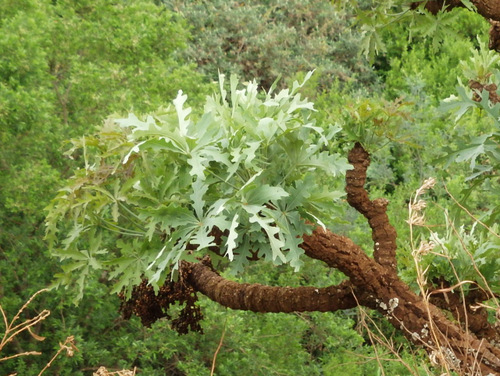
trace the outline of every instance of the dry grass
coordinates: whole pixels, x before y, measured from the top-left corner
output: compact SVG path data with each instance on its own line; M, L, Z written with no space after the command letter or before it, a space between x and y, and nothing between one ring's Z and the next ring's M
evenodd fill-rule
M44 320L50 315L50 311L44 309L41 313L34 317L20 322L20 317L22 313L28 306L32 302L35 297L43 292L47 291L46 289L42 289L34 294L19 310L15 316L9 322L5 311L0 303L0 310L5 328L4 333L0 341L0 353L6 345L12 341L16 336L25 331L28 331L35 340L42 341L46 338L37 335L32 331L32 327ZM21 353L6 357L1 357L0 362L24 356L36 355L40 355L40 352L32 351Z
M463 280L459 275L450 256L438 250L444 249L443 245L435 241L421 241L417 247L415 240L414 227L424 227L431 233L430 226L426 224L425 215L426 201L422 199L423 195L435 185L436 181L432 178L426 180L422 186L416 191L409 204L408 215L408 223L410 227L410 241L416 272L416 281L419 287L420 293L426 305L430 324L429 332L434 341L434 345L428 351L431 363L437 367L441 367L442 375L456 375L479 376L481 373L478 359L465 370L461 368L458 360L452 352L450 344L443 340L446 336L441 335L431 319L430 308L430 299L433 294L446 293L453 291L458 291L464 304L464 311L466 311L464 286L469 284L477 285L475 281ZM447 288L430 291L427 276L429 267L423 269L421 260L427 253L445 259L450 266L455 278L458 283ZM458 239L462 249L467 254L478 280L482 280L490 296L495 296L488 285L488 281L481 273L472 254L467 248L452 220L446 215L447 224L453 231L454 236ZM448 192L450 196L455 202L460 207L476 222L484 226L489 232L493 231L481 222L455 200L453 196ZM493 307L487 307L496 310L500 308L499 302L494 298ZM467 331L467 317L465 317L465 327ZM443 213L447 213L442 207Z
M133 370L129 370L113 371L114 372L109 371L104 367L100 367L94 374L93 372L93 376L135 376L136 374L136 369L135 366Z
M458 364L456 358L450 349L450 344L446 342L446 336L439 333L431 318L430 309L430 299L433 294L452 292L459 292L463 301L465 301L465 292L464 287L468 284L478 285L475 282L461 279L452 262L451 257L439 251L441 245L431 241L422 241L417 244L416 239L416 228L423 228L432 233L431 226L426 223L425 210L427 204L423 197L428 190L432 189L436 181L432 178L426 180L410 200L408 210L408 222L410 230L410 242L416 273L416 282L427 309L429 320L429 333L435 342L432 348L426 348L430 360L429 364L422 364L420 355L414 355L420 370L409 364L402 358L400 349L391 338L388 338L363 307L359 307L358 330L365 332L375 349L375 359L379 365L380 375L386 375L383 365L390 361L401 363L407 370L409 375L417 376L426 375L433 375L448 376L482 376L479 365L480 359L478 359L465 370ZM458 283L445 289L431 290L427 278L429 267L423 269L422 260L428 254L444 258L449 264ZM491 296L495 296L488 285L486 278L481 274L472 254L467 248L458 231L451 220L447 217L447 226L453 229L453 233L459 241L464 252L469 256L471 264L477 275L477 279L482 281ZM479 302L477 306L495 311L497 318L500 322L500 302L496 299L491 299L488 306ZM498 237L499 235L476 218L456 201L454 197L448 192L450 196L474 222L484 226L486 230Z
M427 375L434 375L427 366L426 364L420 364L414 361L414 365L410 364L401 357L401 345L396 344L392 338L386 336L383 331L362 306L358 306L358 318L357 329L360 333L364 331L367 335L374 350L375 357L366 359L371 361L375 360L378 363L380 375L382 376L386 375L383 367L389 362L394 362L402 364L408 371L407 375L417 376L421 376L422 374L416 367L417 364L424 368ZM415 353L413 356L416 358L419 356Z
M9 322L6 313L1 304L0 305L0 310L5 328L4 333L0 342L0 353L8 343L21 333L27 331L35 340L40 341L45 340L45 337L39 336L32 331L33 327L46 319L50 315L50 311L46 309L34 317L21 321L21 315L35 298L40 294L47 291L47 289L42 289L33 294L27 302L21 307L13 318ZM67 356L72 356L77 349L74 343L74 336L66 337L65 343L60 343L60 348L47 364L40 372L38 376L42 375L52 364L62 351L66 351ZM26 356L32 356L41 355L41 352L35 351L30 351L28 352L24 352L13 355L0 358L0 362L2 362L16 358ZM7 376L16 376L18 373L14 373Z
M50 314L50 310L44 310L33 318L29 318L22 321L21 315L35 298L40 294L47 291L47 289L42 289L31 296L31 298L21 307L13 318L9 321L6 312L0 303L0 313L2 316L5 329L2 337L0 341L0 354L6 345L14 340L19 334L27 331L36 341L42 341L46 338L39 336L32 331L32 328L46 319ZM78 350L75 344L75 340L73 336L69 336L63 343L59 343L59 348L52 358L38 374L40 376L50 367L61 353L65 353L69 357L73 356L74 352ZM124 370L112 372L108 371L105 367L101 367L92 375L99 376L136 376L136 369L132 370ZM28 351L9 356L0 357L0 363L17 358L27 356L34 356L41 355L41 352L35 351ZM17 373L12 373L6 376L17 376Z

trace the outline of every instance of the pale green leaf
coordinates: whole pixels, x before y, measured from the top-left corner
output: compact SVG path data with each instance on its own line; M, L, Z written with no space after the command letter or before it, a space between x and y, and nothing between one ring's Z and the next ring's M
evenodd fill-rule
M273 187L269 185L265 184L264 185L260 185L250 190L248 190L245 196L247 203L251 205L261 205L269 202L274 200L278 200L289 195L283 188L279 187Z
M233 218L229 229L227 238L226 243L226 252L225 254L231 262L234 258L233 250L237 247L237 243L236 241L238 237L238 233L236 230L239 224L238 220L240 216L236 213Z
M179 125L179 131L180 135L184 137L188 136L188 129L190 122L187 118L191 112L191 108L183 108L184 104L187 99L187 95L183 95L182 89L181 91L180 89L176 98L173 103L177 112Z

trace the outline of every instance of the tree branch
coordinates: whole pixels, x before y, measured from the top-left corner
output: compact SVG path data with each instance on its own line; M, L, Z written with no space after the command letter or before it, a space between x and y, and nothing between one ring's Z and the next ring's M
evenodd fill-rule
M328 265L344 272L351 279L339 285L320 289L312 287L289 288L285 287L273 287L256 284L242 284L224 279L205 264L182 262L182 274L186 274L186 280L193 288L226 307L257 312L328 311L351 308L359 304L376 310L383 314L394 327L401 330L408 340L432 353L437 349L449 349L452 358L443 360L455 369L466 369L479 366L484 374L500 372L500 349L485 341L481 341L475 336L451 321L435 306L416 294L394 273L367 256L361 249L349 239L319 228L314 231L312 235L304 236L303 247L307 256L324 261Z
M349 153L348 158L349 162L353 165L354 169L347 171L346 176L346 185L347 199L348 203L366 218L372 230L372 238L374 242L374 258L380 264L396 272L397 263L396 258L396 240L397 234L395 229L390 223L386 212L388 200L381 198L371 201L364 186L366 181L366 172L370 162L369 155L360 143L356 143Z
M479 367L483 375L500 373L500 350L491 342L479 339L470 331L461 327L460 323L451 320L435 305L430 302L428 298L417 295L398 276L395 270L395 262L390 262L395 256L395 244L396 234L386 215L386 202L378 200L371 201L364 187L369 159L368 154L358 142L349 154L349 160L355 168L346 174L346 188L349 203L367 218L372 229L374 241L380 245L375 258L371 258L356 244L350 239L319 227L310 235L304 235L301 246L309 257L320 260L344 273L349 279L339 285L322 288L310 287L275 287L258 284L239 283L225 279L215 272L206 258L198 263L183 261L180 266L180 278L178 282L171 282L165 288L165 298L159 293L159 298L167 303L158 302L160 317L172 301L182 299L188 302L187 307L194 308L196 290L226 307L257 312L332 311L351 308L360 305L376 310L380 313L411 342L426 349L432 357L436 358L449 369L459 372L477 372ZM202 315L195 311L184 314L188 325L196 324ZM156 302L145 285L141 287L147 290L146 300ZM463 309L461 314L465 320L469 312ZM473 301L488 297L478 295ZM145 305L141 303L140 308L145 310Z
M488 313L486 308L477 303L486 301L494 297L484 290L480 288L471 288L467 295L463 296L451 287L448 281L441 279L433 282L440 287L430 293L430 302L436 306L451 313L455 319L474 333L478 338L486 340L493 343L500 343L500 327L488 321Z
M329 312L356 307L357 303L350 284L345 282L337 286L332 286L324 288L308 287L277 287L258 284L239 283L225 279L203 263L196 263L182 262L182 273L187 272L187 280L195 289L214 301L228 308L264 313L269 312L299 312L310 311Z

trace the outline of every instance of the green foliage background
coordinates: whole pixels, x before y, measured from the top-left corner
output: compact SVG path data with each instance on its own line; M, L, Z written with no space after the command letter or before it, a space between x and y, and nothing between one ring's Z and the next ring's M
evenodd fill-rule
M435 176L470 210L478 210L486 223L493 224L500 207L497 174L500 159L492 148L488 155L480 151L498 140L498 110L468 102L465 91L456 90L458 76L464 81L481 75L480 66L486 68L488 83L498 80L497 63L473 53L486 38L485 20L470 11L456 11L439 20L439 32L426 37L426 30L436 30L437 21L425 14L414 15L415 29L408 30L405 16L394 22L382 1L378 7L366 0L336 8L324 0L241 2L221 1L133 1L6 0L0 4L0 303L10 318L33 292L49 285L60 268L43 241L45 208L75 167L84 165L85 156L77 151L70 160L62 155L69 147L66 140L92 134L110 113L125 119L130 110L140 115L170 104L180 89L189 94L189 106L201 109L205 95L211 92L219 73L237 73L245 80L255 79L267 89L281 74L280 88L303 78L308 70L318 70L300 92L314 100L317 112L311 116L319 124L338 124L345 130L332 153L345 154L353 138L362 139L373 154L368 183L372 195L390 198L389 215L398 232L400 273L411 284L415 278L405 214L408 199L426 177ZM167 322L158 322L149 330L135 320L124 322L117 314L118 303L103 275L88 281L78 308L71 303L75 294L61 289L42 294L24 313L25 318L47 308L53 313L36 331L48 339L39 343L28 336L18 337L1 355L39 349L44 355L0 362L0 374L16 371L21 375L37 375L67 335L75 335L79 350L73 358L60 357L51 368L52 375L89 375L101 365L114 369L138 367L146 375L204 375L210 372L212 358L223 331L226 339L217 360L217 375L251 374L372 375L380 372L367 334L356 330L359 317L355 310L330 314L264 315L226 310L204 299L205 335L191 334L180 337L169 329ZM434 190L426 214L445 248L457 250L456 241L443 223L457 223L475 251L483 272L494 285L498 280L498 264L493 260L500 246L459 210L441 185ZM342 280L340 275L313 262L306 262L297 274L285 266L251 265L238 278L242 281L295 286L308 285L324 286ZM364 220L346 207L342 222L333 223L335 231L349 236L369 251L373 246ZM406 343L400 353L417 374L428 374L427 366ZM458 253L455 266L464 278L471 278L469 259ZM439 103L455 93L448 109L468 109L458 122ZM407 374L408 370L395 361L383 365L387 375ZM436 267L431 273L449 273L449 265L429 258L422 261ZM385 333L404 343L391 328L383 327ZM359 20L375 20L379 24L355 23L355 9ZM381 54L369 53L375 46ZM374 58L372 65L363 56ZM422 240L430 234L422 231Z

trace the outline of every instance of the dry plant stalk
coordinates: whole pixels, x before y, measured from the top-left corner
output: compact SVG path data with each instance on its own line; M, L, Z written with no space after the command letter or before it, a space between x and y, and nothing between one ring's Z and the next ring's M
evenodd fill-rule
M211 369L210 376L213 376L215 371L216 362L218 354L223 344L223 342L225 335L227 324L227 318L226 321L224 325L220 340L216 350L213 356L212 364Z
M388 362L394 362L402 364L408 371L408 375L416 376L420 375L419 370L415 368L403 359L400 354L401 353L400 348L397 347L392 338L387 338L383 331L371 317L364 307L358 305L358 323L356 329L362 336L362 332L365 330L374 349L375 356L368 359L371 360L375 359L379 366L379 371L382 376L386 375L382 366ZM386 357L382 354L380 354L377 345L387 350L387 353L391 354L395 358ZM421 365L425 368L427 373L430 375L430 370L428 370L425 364Z
M37 376L40 376L48 369L63 350L66 350L66 353L68 357L72 357L74 355L74 351L78 351L74 343L74 336L71 336L67 337L64 343L59 343L60 347L58 351L56 353L46 365L40 372Z
M435 186L436 180L433 178L428 178L423 184L415 193L408 206L408 218L407 222L410 228L410 241L417 277L417 283L422 297L427 310L429 325L428 330L433 340L433 345L429 356L432 364L442 366L446 372L442 375L451 375L452 369L455 368L453 361L446 350L450 348L448 343L443 343L433 320L431 312L430 293L427 282L426 274L428 269L422 270L421 263L421 257L426 254L432 252L436 245L432 242L423 241L417 248L414 242L414 226L422 227L426 226L424 210L428 204L420 197Z
M427 328L433 339L433 344L427 348L429 355L432 364L442 367L445 372L440 376L451 375L459 368L459 360L451 350L451 344L446 342L446 338L441 335L432 317L430 297L434 294L445 294L454 290L458 290L464 303L464 311L466 311L465 306L465 293L463 287L466 284L476 284L473 281L461 280L449 256L433 251L435 247L439 245L432 242L422 241L417 248L414 239L414 226L423 227L427 227L424 211L427 205L425 201L419 197L424 194L436 184L435 179L431 178L424 181L423 185L416 191L415 195L410 201L408 209L408 218L407 222L410 227L410 242L417 275L417 283L419 287L420 293L426 306L428 314L429 327ZM428 269L423 270L421 264L422 256L431 253L439 257L443 257L447 259L451 266L455 277L459 282L452 286L431 291L429 289L426 276ZM480 363L481 359L476 359L469 367L467 375L481 375ZM483 279L491 295L489 296L495 296L490 290L486 280L479 270L475 262L471 253L464 247L471 259L471 262L479 277ZM473 352L474 347L468 344L467 351ZM465 328L468 333L467 315L465 315ZM455 233L458 237L459 235L455 228ZM448 223L453 227L453 223Z
M18 335L24 331L28 331L33 338L38 341L42 341L46 338L37 335L32 331L32 327L44 320L50 315L50 311L45 309L39 314L33 318L27 319L23 322L17 323L22 313L28 306L32 302L34 298L43 292L48 291L48 289L42 289L33 294L30 298L21 308L10 322L8 321L7 316L2 306L0 304L0 312L2 316L5 327L5 331L0 343L0 351ZM65 343L60 343L60 348L57 352L47 364L40 372L37 376L41 376L45 370L49 368L60 353L64 350L66 350L68 356L73 356L75 350L79 351L74 344L74 336L66 337ZM0 362L23 356L32 355L41 355L41 352L35 351L21 353L6 357L0 358ZM11 376L15 376L18 374L16 373L8 375Z
M17 323L21 314L33 300L38 295L43 292L47 291L47 289L42 289L33 294L29 300L25 303L10 322L9 321L3 308L0 304L0 312L2 316L5 328L5 331L0 341L0 351L18 335L24 331L28 331L33 338L39 341L43 341L45 338L39 336L32 332L31 328L35 325L46 319L50 314L50 310L44 310L39 314L33 318ZM32 355L39 355L42 353L35 351L28 352L25 352L6 357L0 358L0 362L23 356Z

